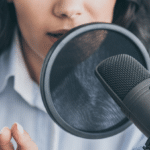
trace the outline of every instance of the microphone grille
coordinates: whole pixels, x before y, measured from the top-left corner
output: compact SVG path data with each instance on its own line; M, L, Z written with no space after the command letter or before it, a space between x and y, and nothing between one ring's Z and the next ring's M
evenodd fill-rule
M137 60L130 56L125 54L120 54L122 55L118 55L110 57L100 63L97 69L97 70L102 77L105 81L112 89L118 96L121 100L123 100L129 91L138 84L144 80L148 78L150 78L150 74L149 73Z

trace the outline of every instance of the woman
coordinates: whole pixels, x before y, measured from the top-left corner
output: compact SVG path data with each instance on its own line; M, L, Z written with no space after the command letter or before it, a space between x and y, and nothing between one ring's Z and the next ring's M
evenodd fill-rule
M141 148L145 143L146 139L142 133L133 125L121 133L112 137L98 140L90 140L78 138L63 131L51 120L46 112L41 100L40 91L38 86L42 64L47 53L56 40L57 40L71 29L79 25L94 22L104 22L109 23L113 22L125 27L130 30L140 38L147 48L149 47L149 30L148 26L149 22L148 18L149 14L149 7L150 3L146 0L76 0L9 0L0 0L0 49L1 53L0 60L1 75L0 84L1 85L0 92L0 104L1 108L0 113L0 126L2 129L0 136L0 149L3 150L5 149L10 150L17 145L19 150L24 150L22 149L31 150L41 149L46 150L84 150L91 149L95 150L100 149L109 150L107 149L116 150L116 149L129 150L136 148L134 147ZM12 143L9 141L13 138ZM4 127L4 126L8 126L10 128Z

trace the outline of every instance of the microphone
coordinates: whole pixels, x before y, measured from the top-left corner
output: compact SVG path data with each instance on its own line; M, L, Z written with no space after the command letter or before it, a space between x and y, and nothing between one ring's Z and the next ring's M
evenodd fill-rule
M98 78L107 91L114 100L120 107L121 109L130 120L148 137L150 137L150 75L149 73L137 60L130 56L125 54L120 54L122 55L118 55L110 57L101 62L96 68L95 73Z

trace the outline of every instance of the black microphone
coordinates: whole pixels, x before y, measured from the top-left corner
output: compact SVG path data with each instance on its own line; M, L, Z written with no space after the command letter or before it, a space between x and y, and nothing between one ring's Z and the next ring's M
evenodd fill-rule
M110 95L120 107L121 109L130 120L148 137L150 137L150 75L148 71L136 60L132 57L128 55L124 54L119 55L113 56L108 58L103 61L97 66L95 71L96 75Z

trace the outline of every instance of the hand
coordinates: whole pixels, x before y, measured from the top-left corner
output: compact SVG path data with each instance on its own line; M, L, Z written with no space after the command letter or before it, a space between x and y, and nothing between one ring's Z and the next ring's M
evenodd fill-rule
M4 127L2 130L0 134L0 150L14 150L13 144L10 141L12 137L14 138L17 144L17 150L38 150L38 149L37 145L33 142L28 133L24 130L23 131L22 125L21 127L18 123L14 123L12 126L12 127L10 130L8 127Z

